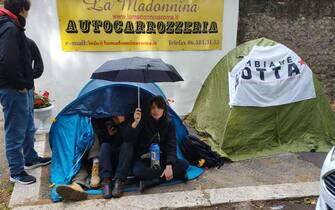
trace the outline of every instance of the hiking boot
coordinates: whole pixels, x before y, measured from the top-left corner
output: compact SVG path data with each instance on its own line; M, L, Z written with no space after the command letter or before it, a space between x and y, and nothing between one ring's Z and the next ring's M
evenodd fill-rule
M116 198L120 198L123 194L123 190L125 183L125 182L119 179L116 179L115 182L114 187L112 192L112 196Z
M99 163L93 163L92 168L91 176L90 185L92 188L98 188L100 185L99 167Z
M102 183L103 183L103 198L108 199L112 198L112 187L111 180L109 179L104 179Z
M139 186L139 190L140 192L144 192L147 189L155 186L160 184L160 181L157 177L156 179L148 180L140 180Z
M77 201L86 200L88 195L87 194L80 185L76 183L72 183L71 185L59 185L56 187L56 191L64 200L65 201Z
M22 171L22 172L16 175L11 175L10 177L10 181L13 182L25 185L31 184L36 182L36 178L35 177L28 174L24 171Z
M36 161L32 163L26 163L24 167L25 170L30 170L41 166L45 166L51 163L51 158L49 157L42 158L44 157L42 157L38 157Z

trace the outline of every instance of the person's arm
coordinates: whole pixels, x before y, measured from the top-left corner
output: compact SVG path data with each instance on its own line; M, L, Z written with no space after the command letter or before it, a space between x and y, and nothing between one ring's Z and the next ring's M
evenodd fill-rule
M168 124L168 134L166 141L166 165L173 165L175 162L177 158L176 157L176 129L174 123L170 121Z
M164 170L161 176L163 179L163 177L168 181L174 178L174 176L172 168L173 165L176 161L176 130L175 126L173 122L169 122L168 125L168 137L167 137L165 156L166 154L166 165Z
M39 50L37 45L36 44L33 40L29 40L31 41L30 51L31 49L32 60L34 61L33 70L33 78L36 79L40 77L43 73L44 69L44 66L42 58Z
M110 136L109 137L107 129L101 130L96 129L95 131L94 129L95 134L99 140L99 144L101 145L101 144L109 142Z
M141 119L141 110L138 108L137 108L134 113L134 120L133 122L129 122L124 125L120 128L122 130L120 130L123 140L127 142L132 142L134 143L137 139L141 130L142 126Z
M11 85L18 90L22 91L26 90L27 84L25 79L23 75L24 66L22 65L22 61L20 57L20 51L19 40L20 34L21 32L15 27L9 27L6 32L3 33L2 38L3 40L7 40L4 42L3 49L3 56L4 54L2 61L6 74L9 80Z

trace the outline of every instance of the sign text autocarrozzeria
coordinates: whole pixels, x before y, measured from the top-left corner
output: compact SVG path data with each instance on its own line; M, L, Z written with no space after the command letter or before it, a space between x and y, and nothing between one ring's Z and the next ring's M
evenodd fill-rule
M78 4L78 0L58 0L58 11L59 15L63 49L67 51L106 51L139 50L203 50L220 49L222 44L222 34L223 0L213 0L210 5L207 0L192 0L194 1L172 0L159 1L157 0L112 0L108 1L100 0L81 0Z

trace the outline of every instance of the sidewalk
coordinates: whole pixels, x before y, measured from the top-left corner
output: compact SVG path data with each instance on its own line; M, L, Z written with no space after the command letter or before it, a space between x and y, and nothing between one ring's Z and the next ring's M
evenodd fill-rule
M137 192L126 193L124 197L117 199L105 200L100 196L89 196L89 200L81 202L71 203L58 203L54 204L50 201L49 176L49 172L48 167L37 169L32 172L40 178L40 182L27 186L23 186L15 185L10 204L10 207L17 207L18 210L29 209L44 209L48 210L57 209L103 209L107 208L118 209L129 209L196 208L217 205L253 201L260 201L318 196L319 190L319 182L320 168L325 157L325 153L302 153L298 154L283 154L274 156L242 161L224 165L222 168L209 170L196 180L183 184L172 186L157 187L147 191L144 195ZM47 141L39 140L44 144L39 143L40 146L38 150L42 150L45 155L49 154L50 150Z

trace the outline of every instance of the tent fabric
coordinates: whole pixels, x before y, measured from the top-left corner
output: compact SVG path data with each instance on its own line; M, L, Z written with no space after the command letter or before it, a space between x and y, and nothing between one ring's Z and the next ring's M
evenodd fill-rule
M50 130L49 136L50 146L52 150L52 156L51 173L50 178L52 183L56 186L60 184L70 184L73 177L79 171L81 159L84 153L90 149L93 143L93 131L90 119L92 117L102 118L103 117L109 117L113 115L121 115L134 110L137 104L137 88L139 84L141 92L141 100L146 101L151 97L155 95L160 95L166 98L161 90L157 85L150 83L143 84L114 82L99 80L91 80L81 91L78 97L61 111L58 115ZM175 112L169 106L169 116L176 125L176 137L178 143L189 133L181 120ZM187 171L189 180L194 179L201 175L205 170L194 166L190 166ZM54 202L62 200L53 187L51 194L51 198ZM178 146L177 147L177 157L184 158ZM96 194L101 194L100 190L92 190L87 193ZM168 184L174 184L179 182L177 180Z
M229 93L228 74L234 67L238 63L252 50L254 46L274 46L277 42L265 38L261 38L247 42L237 47L224 56L213 69L204 83L202 88L197 98L192 111L185 121L199 133L205 141L206 139L214 150L227 157L233 160L239 160L287 152L303 152L310 151L325 152L329 150L335 142L335 120L330 106L329 101L316 77L313 76L316 94L316 98L285 105L269 107L245 107L229 106Z

